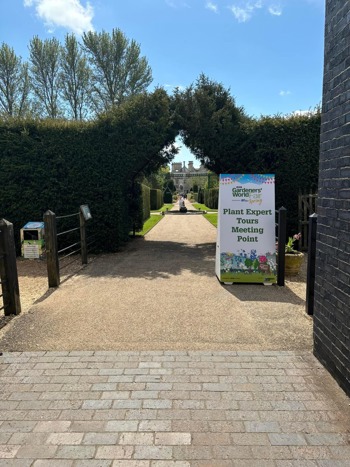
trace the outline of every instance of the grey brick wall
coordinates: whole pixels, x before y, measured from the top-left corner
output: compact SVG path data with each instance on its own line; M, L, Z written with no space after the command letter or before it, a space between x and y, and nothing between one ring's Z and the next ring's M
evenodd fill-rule
M323 111L321 133L321 144L319 190L315 297L314 326L314 352L316 356L334 376L346 392L350 394L350 0L326 0L325 49L323 96Z

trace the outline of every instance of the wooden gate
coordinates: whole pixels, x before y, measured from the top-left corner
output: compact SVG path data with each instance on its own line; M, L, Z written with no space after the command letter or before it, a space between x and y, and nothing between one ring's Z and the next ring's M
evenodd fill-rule
M299 193L298 198L298 221L299 231L302 235L299 245L300 250L308 250L308 232L309 216L314 213L317 213L317 193L305 194Z

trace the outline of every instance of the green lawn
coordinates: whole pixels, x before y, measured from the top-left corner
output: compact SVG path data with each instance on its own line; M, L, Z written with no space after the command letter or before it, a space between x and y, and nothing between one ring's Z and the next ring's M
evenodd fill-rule
M165 204L158 210L151 210L152 213L158 212L162 212L167 210L165 209L171 210L173 206L173 204Z
M193 205L196 209L204 211L217 212L217 209L212 209L207 207L206 205L198 203L193 203Z
M150 218L145 221L142 231L138 232L136 232L136 236L143 236L147 234L155 225L163 219L163 216L161 215L152 215Z
M217 227L217 220L218 216L217 213L211 213L209 214L204 214L204 216L210 223L216 227Z

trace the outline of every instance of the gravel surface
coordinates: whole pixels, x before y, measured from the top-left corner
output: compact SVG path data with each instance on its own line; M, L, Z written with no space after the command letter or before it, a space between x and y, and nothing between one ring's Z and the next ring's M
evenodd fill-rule
M298 278L287 278L286 287L238 284L226 286L220 284L215 275L215 250L216 230L202 215L181 215L167 215L143 238L132 240L122 252L98 256L82 269L77 262L65 274L75 274L62 283L58 290L47 291L46 266L44 262L19 260L20 287L23 313L12 319L0 331L0 350L22 351L30 350L227 350L312 350L312 319L305 314L305 268Z

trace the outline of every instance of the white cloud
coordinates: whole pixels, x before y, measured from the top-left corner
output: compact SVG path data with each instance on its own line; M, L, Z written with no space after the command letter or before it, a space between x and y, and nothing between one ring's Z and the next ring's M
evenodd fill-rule
M291 95L291 91L287 90L288 91L282 90L279 92L279 95L283 97L289 95Z
M262 2L259 0L260 1L252 2L245 2L245 4L241 3L241 6L233 5L229 7L229 8L239 23L240 22L245 22L249 20L252 16L255 10L258 9L262 8Z
M80 0L24 0L23 4L26 7L35 7L35 10L38 17L43 20L45 25L49 31L53 31L57 27L62 27L80 35L85 31L93 30L92 20L94 15L93 7L88 1L85 7L82 5Z
M268 10L271 15L277 16L281 16L282 14L282 8L278 5L272 5L268 7Z
M215 4L209 1L208 1L206 5L206 8L216 13L218 13L218 6Z
M282 9L280 5L273 3L269 0L259 0L255 1L247 0L236 0L235 4L229 6L230 11L231 11L238 22L245 22L249 21L252 17L256 10L261 9L266 9L271 15L278 16L282 16Z
M317 109L311 109L307 110L298 110L294 111L289 115L294 116L306 116L310 117L316 114L317 114Z
M166 89L173 90L177 88L178 89L181 91L183 91L185 88L185 86L181 85L165 84L164 87Z

